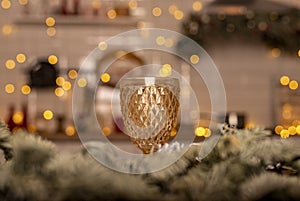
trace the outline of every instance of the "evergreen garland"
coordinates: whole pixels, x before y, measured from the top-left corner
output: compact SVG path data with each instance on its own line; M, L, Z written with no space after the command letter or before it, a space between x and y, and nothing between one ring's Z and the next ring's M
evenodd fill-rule
M195 13L191 13L187 19L182 25L183 33L203 46L209 45L209 39L220 39L229 40L236 37L244 38L248 40L259 40L271 48L278 48L283 52L292 54L293 55L297 55L300 48L300 11L297 9L290 9L283 13L273 12L259 12L249 11L242 15L226 15L221 13L215 14Z

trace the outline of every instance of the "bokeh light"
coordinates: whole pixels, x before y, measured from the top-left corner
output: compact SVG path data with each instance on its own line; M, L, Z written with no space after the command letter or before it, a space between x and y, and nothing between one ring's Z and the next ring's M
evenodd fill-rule
M16 112L13 116L13 122L16 124L21 124L23 122L24 116L22 112Z
M294 126L290 126L288 129L288 130L290 134L290 135L294 135L298 132L296 132L296 127Z
M274 130L275 130L275 133L279 135L280 135L281 131L284 129L283 126L279 125L277 125Z
M47 28L47 35L51 37L55 36L56 34L56 29L54 27L51 27Z
M6 61L5 64L6 68L12 70L10 69L14 69L16 65L15 66L15 61L11 59L10 59Z
M175 11L178 9L176 5L170 5L168 9L168 12L172 15L174 15Z
M287 86L289 84L290 80L291 79L287 76L282 76L280 79L280 83L285 86Z
M292 80L291 82L290 80L289 87L291 90L295 90L298 89L298 82L296 80Z
M179 10L177 10L174 12L174 16L176 20L180 20L183 19L184 15L183 11Z
M54 116L52 111L50 110L45 110L43 114L44 119L49 120L51 120L53 117Z
M70 90L72 88L72 84L68 81L65 81L62 86L62 88L66 91Z
M78 75L77 71L73 69L68 72L68 77L71 79L76 79Z
M9 94L10 94L14 93L15 89L15 86L14 85L9 83L10 84L6 84L5 87L5 92Z
M64 84L65 80L63 77L60 76L56 78L56 82L57 86L62 86Z
M280 136L283 138L288 138L290 134L288 130L287 129L283 129L280 133Z
M26 60L26 55L22 53L18 53L20 54L17 54L16 59L18 63L24 63Z
M201 11L203 7L202 3L199 1L195 1L192 6L194 11Z
M111 133L111 129L108 127L104 127L103 126L102 131L105 136L109 136Z
M13 30L13 26L11 25L5 24L7 25L3 25L2 27L2 31L3 35L10 35L11 34Z
M61 87L57 87L54 91L54 92L57 97L62 97L63 96L65 92Z
M156 39L156 44L160 45L164 45L165 41L166 41L164 37L162 36L158 36Z
M162 12L161 8L157 7L154 7L152 10L152 12L153 16L157 17L161 16Z
M107 13L107 17L110 19L115 19L117 16L117 14L115 10L114 9L110 9Z
M136 9L138 5L137 1L135 0L130 0L128 4L129 8L132 9Z
M80 78L77 82L78 86L84 88L82 87L86 87L87 83L86 79L84 78Z
M199 60L199 56L196 55L192 55L190 58L191 63L196 64L198 63L200 59Z
M74 126L67 126L65 130L65 134L68 136L74 136L76 132L76 130Z
M205 128L200 126L201 127L197 127L195 130L195 135L199 137L205 136L206 132Z
M159 72L161 76L165 77L171 75L172 71L172 66L169 64L164 64L160 70L160 72Z
M98 45L98 48L103 51L107 49L107 43L103 41L104 42L100 42Z
M54 65L58 62L58 58L54 55L50 55L48 58L48 62L53 65Z
M11 2L8 0L2 0L1 3L1 7L4 9L9 9L11 6Z
M281 50L278 48L275 48L271 49L271 53L270 51L271 57L276 58L280 56L281 54Z
M20 5L27 5L28 4L28 0L20 0L18 1Z
M46 18L45 22L48 27L56 26L55 25L56 21L55 20L53 17L49 17L47 18Z
M31 87L28 85L23 85L21 89L22 94L26 95L30 94L31 90Z
M103 73L101 76L101 81L104 83L106 83L110 81L110 75L107 73Z

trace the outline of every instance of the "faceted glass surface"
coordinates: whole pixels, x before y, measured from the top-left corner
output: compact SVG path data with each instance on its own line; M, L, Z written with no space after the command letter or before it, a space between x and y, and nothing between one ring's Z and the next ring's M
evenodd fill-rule
M121 109L123 118L127 133L135 144L145 153L155 152L159 146L167 142L170 136L171 131L176 128L178 111L179 109L179 83L177 79L173 78L162 78L146 77L144 78L128 78L121 81L120 88Z

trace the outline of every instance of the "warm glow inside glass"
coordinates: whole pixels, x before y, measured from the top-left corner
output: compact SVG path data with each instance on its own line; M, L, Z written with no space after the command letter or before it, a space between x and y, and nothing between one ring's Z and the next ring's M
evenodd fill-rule
M175 78L165 77L132 77L130 78L125 78L120 81L120 101L123 120L128 134L132 140L144 154L146 154L157 151L159 147L167 142L170 137L171 131L176 128L179 105L179 95L180 93L179 80Z

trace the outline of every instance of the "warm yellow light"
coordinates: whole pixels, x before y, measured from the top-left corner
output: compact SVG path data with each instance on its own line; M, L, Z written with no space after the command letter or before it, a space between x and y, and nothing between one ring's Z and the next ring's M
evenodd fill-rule
M298 57L300 57L300 48L298 51Z
M37 129L35 125L33 124L29 124L28 127L29 128L27 128L29 133L33 133L37 131Z
M48 19L47 17L45 21L46 25L50 27L55 26L55 19L52 17L48 17Z
M24 116L22 112L16 112L13 116L13 122L16 124L21 124L23 122Z
M19 4L22 5L27 5L28 4L28 0L19 0Z
M77 71L75 70L70 70L68 73L69 78L72 79L76 79L78 75Z
M274 130L275 130L275 133L279 135L284 128L282 127L284 126L278 125L277 125Z
M205 133L204 137L207 138L211 136L211 130L209 128L205 128Z
M24 63L26 61L26 57L25 54L21 53L19 53L18 55L17 53L16 59L18 63Z
M74 126L67 126L65 130L65 134L68 136L74 136L76 132L76 130Z
M174 41L172 39L168 38L167 40L166 38L165 45L167 47L172 47L174 45Z
M203 7L202 3L198 1L195 1L192 6L194 11L201 11Z
M101 76L101 81L104 83L106 83L110 81L110 75L107 73L103 73Z
M3 25L2 29L2 33L5 35L10 35L12 33L13 27L10 25Z
M96 9L100 9L102 5L100 1L101 0L93 0L92 5L93 8Z
M296 126L300 125L300 120L294 120L292 123L293 126L298 127Z
M72 84L68 81L65 81L62 86L62 88L66 91L70 90L72 88Z
M106 42L101 42L98 44L98 48L103 51L107 49L107 45L108 46Z
M58 58L54 55L50 55L48 58L48 62L53 65L57 63L58 62Z
M178 9L176 5L170 5L168 9L168 12L172 15L174 15L175 11Z
M5 89L6 93L10 94L13 93L14 93L15 89L15 86L12 84L6 84Z
M191 63L196 64L198 63L200 59L199 60L199 56L196 55L192 55L190 58Z
M21 89L22 94L26 95L30 94L31 90L30 86L28 85L23 85Z
M282 51L278 48L275 48L271 49L271 57L276 58L280 56L281 52Z
M111 133L111 129L108 127L103 127L102 131L105 136L109 136Z
M62 77L58 77L57 76L56 81L57 86L61 86L65 83L65 79Z
M82 88L86 86L87 84L87 82L85 78L80 78L77 83L79 87L83 87Z
M53 117L53 112L50 110L45 110L43 114L44 119L49 120L51 120Z
M184 14L181 10L177 10L174 12L174 16L176 20L180 20L183 19L184 15Z
M14 69L15 67L15 61L11 59L10 59L6 61L5 64L6 68L9 69Z
M113 9L112 9L108 11L107 14L108 18L111 19L115 19L117 16L117 14L115 10Z
M177 130L176 129L172 129L171 133L170 134L171 137L173 137L177 135Z
M195 135L199 137L204 136L205 136L206 132L205 128L201 127L197 127L195 130Z
M288 130L290 134L291 135L295 135L297 133L296 128L295 126L290 126L288 129Z
M292 116L292 112L288 110L284 110L282 113L282 117L285 119L290 119Z
M299 124L296 128L296 131L299 136L300 134L300 126Z
M161 8L157 7L154 7L152 10L152 12L153 16L157 17L161 16L162 12Z
M4 9L9 9L11 6L11 2L8 0L2 0L1 3L1 7Z
M280 133L281 138L288 138L290 134L288 130L287 129L283 129Z
M163 45L165 42L165 38L162 36L158 36L156 39L156 43L159 45Z
M171 75L172 71L172 66L169 64L164 64L160 70L160 75L164 77L167 76Z
M287 86L289 84L290 80L291 79L287 76L282 76L280 79L280 83L285 86Z
M138 5L136 0L130 0L128 4L129 8L132 9L136 9Z
M298 87L298 82L294 80L292 80L291 82L290 80L289 87L291 90L296 90Z
M47 28L47 35L51 37L55 36L56 34L56 29L54 27L51 27Z
M61 87L57 87L54 92L57 97L62 97L63 96L65 92L64 91Z

